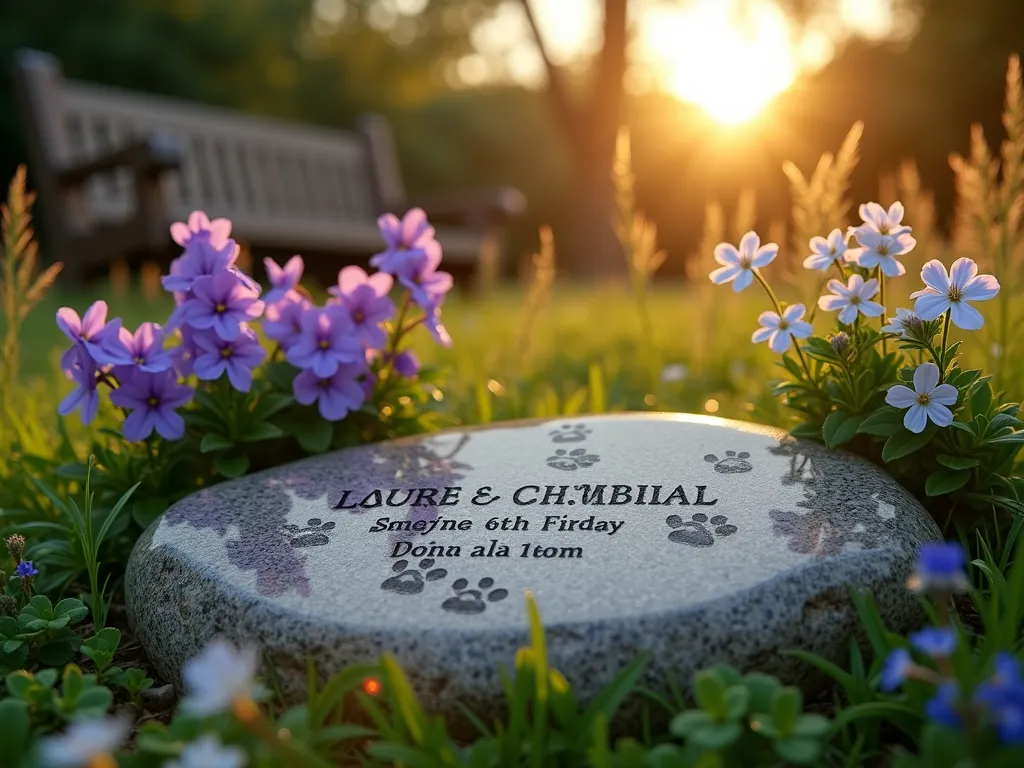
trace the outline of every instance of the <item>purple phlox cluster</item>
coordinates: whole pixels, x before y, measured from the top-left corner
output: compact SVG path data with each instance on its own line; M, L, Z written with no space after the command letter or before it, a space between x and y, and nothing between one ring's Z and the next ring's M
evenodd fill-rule
M434 254L439 262L441 257L441 247L435 238L435 229L429 224L425 212L418 207L408 211L400 221L394 214L385 214L378 219L378 225L386 244L386 250L373 256L370 260L370 265L385 273L396 274L399 268L406 260L422 258Z
M190 241L182 255L172 261L168 275L162 276L161 283L165 290L176 293L185 294L191 290L194 283L198 278L209 277L225 272L238 275L233 269L239 250L234 240L228 240L218 247L205 238Z
M110 392L110 399L113 404L131 411L125 419L122 431L126 438L133 441L144 441L154 430L162 437L168 440L179 440L185 433L184 420L175 410L191 400L193 393L192 388L178 383L175 371L168 370L160 373L152 374L137 371L130 374L119 388Z
M264 258L264 265L271 287L263 297L267 305L273 304L280 301L295 289L301 280L304 270L304 262L301 256L293 255L282 268L275 261L269 258Z
M253 370L266 359L267 353L260 344L257 336L250 328L244 328L238 336L231 340L225 340L210 330L195 332L194 343L197 348L193 364L194 373L200 380L215 380L226 373L232 387L241 392L248 392L252 386Z
M975 690L974 701L984 707L1001 741L1008 745L1017 745L1024 744L1024 680L1021 676L1021 663L1013 655L1004 652L996 655L994 675Z
M194 329L201 330L212 329L221 339L229 341L238 337L246 327L246 323L259 317L263 313L264 304L259 298L256 290L247 286L228 270L215 275L197 278L193 284L192 295L181 306L183 320Z
M213 244L215 248L220 248L229 241L232 225L231 220L220 218L211 221L203 211L195 211L190 214L187 223L179 222L173 223L170 228L170 234L175 243L184 248L194 242L204 241Z
M14 577L21 579L30 579L39 574L39 570L34 567L32 560L22 560L16 567L13 573Z
M163 330L159 324L144 321L138 328L134 334L122 326L119 331L119 337L131 360L130 365L116 368L114 373L120 377L124 374L123 369L136 369L148 373L158 373L172 368L174 361L172 354L163 348L164 334Z
M294 378L293 389L296 400L303 405L311 405L316 401L320 415L328 421L338 421L362 405L367 395L362 380L367 373L365 365L361 362L337 364L332 374L320 376L311 367L302 371Z
M301 333L295 343L287 350L287 360L297 367L312 370L315 375L322 378L333 376L340 364L364 362L365 354L362 344L347 310L340 305L329 305L321 308L313 307L305 311L300 320Z
M395 281L390 274L380 272L369 276L361 267L352 265L345 267L339 272L337 285L329 288L329 292L334 296L338 303L348 311L356 332L366 347L372 349L379 349L384 347L387 341L387 335L382 324L394 316L395 307L388 295Z

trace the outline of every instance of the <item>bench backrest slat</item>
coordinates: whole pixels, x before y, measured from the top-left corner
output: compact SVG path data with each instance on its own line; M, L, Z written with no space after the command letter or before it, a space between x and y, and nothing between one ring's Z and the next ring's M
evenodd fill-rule
M364 222L374 219L381 209L368 142L361 135L233 113L229 111L66 80L62 90L67 124L63 139L71 162L82 161L123 145L132 138L160 132L178 139L184 155L180 174L171 174L166 180L165 194L172 212L205 209L222 215L255 214L271 220L280 218ZM86 188L86 200L91 211L100 219L120 219L131 214L133 195L130 176L120 172L93 180Z

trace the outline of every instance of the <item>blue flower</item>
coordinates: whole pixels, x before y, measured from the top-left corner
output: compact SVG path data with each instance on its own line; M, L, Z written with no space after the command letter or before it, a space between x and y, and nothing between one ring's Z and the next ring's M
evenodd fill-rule
M957 635L955 629L948 627L928 627L910 635L910 642L913 648L918 651L934 658L945 658L951 655L957 644Z
M905 648L898 648L890 653L883 666L879 686L881 690L889 692L893 691L901 685L909 677L914 665L911 655Z
M13 576L22 579L28 579L38 575L39 571L34 566L32 561L28 560L24 560L16 566Z
M1021 666L1018 660L1009 653L999 653L995 661L995 672L992 678L979 686L975 692L975 702L985 707L1001 741L1005 744L1016 745L1024 743L1024 681L1021 677Z
M955 681L950 680L942 683L937 687L935 695L925 703L925 713L928 718L939 724L954 728L959 728L961 724L960 716L956 708L959 697L959 690Z
M910 582L910 587L916 591L936 590L947 591L966 591L969 585L965 568L966 555L964 549L958 543L933 543L922 546L919 552L917 565Z

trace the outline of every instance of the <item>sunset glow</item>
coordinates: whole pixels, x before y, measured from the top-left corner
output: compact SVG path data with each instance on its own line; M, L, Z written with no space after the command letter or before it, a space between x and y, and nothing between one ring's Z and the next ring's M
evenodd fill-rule
M688 5L652 10L644 20L641 36L664 88L683 101L694 103L720 122L731 125L745 122L759 114L772 99L792 83L798 70L789 24L781 10L772 3L747 4L744 15L737 15L732 3L721 0L696 0Z

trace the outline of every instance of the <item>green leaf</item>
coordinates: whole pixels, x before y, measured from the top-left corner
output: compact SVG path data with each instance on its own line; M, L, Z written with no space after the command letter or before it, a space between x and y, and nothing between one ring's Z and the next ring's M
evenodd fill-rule
M12 617L4 616L0 618L0 639L12 639L19 634L19 628L18 621Z
M203 437L200 443L200 452L204 454L220 450L230 449L234 446L233 442L227 438L221 435L213 433L206 433Z
M1008 434L986 439L984 442L989 445L1010 444L1024 444L1024 430Z
M799 689L787 686L777 691L773 697L771 714L776 726L783 735L791 733L802 711L803 703L803 698Z
M726 686L718 674L708 670L696 672L694 679L694 697L700 707L717 719L723 718L725 712L726 704L725 700Z
M111 627L106 627L98 632L92 637L85 641L83 648L88 647L113 652L117 649L121 640L121 634L118 629Z
M54 614L55 618L67 617L69 621L76 622L85 618L89 611L82 601L72 598L65 598L58 603L54 609Z
M84 688L84 678L81 669L72 663L65 666L62 677L62 693L63 697L70 706L74 707L75 703L82 692Z
M706 750L720 750L732 745L742 734L742 729L739 723L729 722L718 724L710 724L696 730L690 736L689 743Z
M781 684L777 678L763 673L750 673L743 677L743 684L750 693L748 708L751 713L766 713L770 711L771 703L776 691L780 688Z
M139 527L144 529L148 527L169 507L169 503L167 499L162 497L142 499L136 501L132 507L132 518Z
M777 755L788 763L799 765L808 765L816 762L820 754L822 747L821 743L811 738L797 737L777 740L773 741L773 749Z
M827 718L821 715L813 714L805 714L798 718L797 722L793 730L795 736L814 738L824 738L832 729L832 724Z
M889 406L883 406L865 418L858 427L858 432L883 437L890 437L903 430L903 413Z
M972 415L986 414L991 406L993 395L991 387L988 381L984 381L976 386L970 398L970 406Z
M21 765L26 750L28 746L31 734L31 724L28 705L26 702L8 698L0 701L0 742L3 746L5 764L13 766Z
M706 712L702 710L689 710L678 714L671 720L670 727L670 733L681 738L686 738L696 730L713 724L711 716Z
M76 704L76 709L78 712L89 711L99 713L105 712L113 703L113 694L106 686L97 686L88 689L81 694Z
M46 643L38 649L38 657L41 663L53 667L58 667L68 663L74 659L76 651L73 645L63 640Z
M922 448L929 443L935 434L935 430L930 427L921 432L916 434L904 429L888 438L883 448L882 455L883 461L890 462L907 456Z
M980 465L980 460L972 458L955 456L947 454L939 454L936 458L939 463L948 468L958 470L970 469Z
M19 639L13 639L5 642L2 647L5 654L10 654L15 652L23 645L24 641Z
M241 434L240 439L245 442L255 442L278 438L284 436L284 432L279 427L267 422L255 422L246 428Z
M725 714L727 719L732 720L737 720L743 717L747 713L750 697L750 692L741 684L735 685L727 689L725 697Z
M821 440L821 429L812 424L803 423L798 425L791 430L791 435L796 438L803 438L815 440Z
M305 422L300 425L296 425L296 429L292 430L302 449L308 453L315 454L323 453L329 449L333 436L333 424L321 419L309 422Z
M826 419L822 428L822 433L826 447L835 448L849 441L856 435L861 422L861 417L834 410Z
M236 478L245 474L249 466L249 457L243 454L219 454L214 457L213 464L214 470L224 477L230 479Z
M24 670L20 670L9 674L5 679L5 683L8 694L20 699L26 699L30 691L36 684L34 676Z
M929 475L926 481L925 489L928 496L939 496L948 494L960 489L970 480L971 474L969 470L942 469L934 472Z

